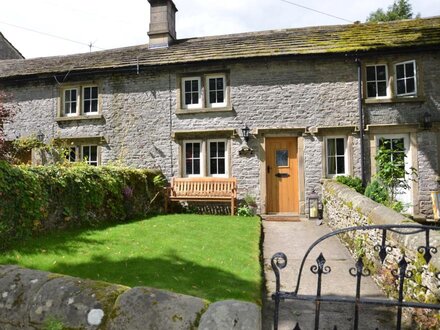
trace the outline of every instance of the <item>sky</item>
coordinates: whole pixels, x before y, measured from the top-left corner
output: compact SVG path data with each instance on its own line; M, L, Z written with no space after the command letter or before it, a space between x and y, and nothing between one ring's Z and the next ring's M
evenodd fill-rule
M27 58L72 54L137 45L148 43L149 15L149 4L147 0L77 0L73 1L61 0L3 0L0 8L0 32ZM347 24L356 21L364 22L369 14L379 8L387 8L394 0L219 0L173 0L177 8L176 21L177 38L196 37L309 26ZM411 0L413 13L425 17L440 16L440 0ZM337 17L326 16L315 11L323 12ZM308 7L317 11L307 10L300 6Z

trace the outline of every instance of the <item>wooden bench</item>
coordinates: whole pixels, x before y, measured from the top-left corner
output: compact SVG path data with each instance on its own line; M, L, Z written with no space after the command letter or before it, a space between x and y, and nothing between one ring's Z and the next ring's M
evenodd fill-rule
M211 177L207 178L172 178L168 194L168 200L166 201L165 210L168 211L168 201L193 201L216 202L230 202L231 208L231 215L234 215L235 211L236 197L236 178L214 178Z

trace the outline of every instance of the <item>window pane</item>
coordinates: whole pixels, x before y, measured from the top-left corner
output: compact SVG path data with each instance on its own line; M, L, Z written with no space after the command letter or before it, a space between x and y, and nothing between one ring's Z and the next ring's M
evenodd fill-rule
M367 85L367 97L376 97L376 83L374 82L368 82Z
M90 99L90 88L84 88L84 98L86 99Z
M403 94L407 93L405 91L405 81L403 80L398 80L397 83L397 93L398 95Z
M412 63L407 63L405 64L406 72L406 77L413 77L414 75L414 63L410 62Z
M288 150L276 150L276 166L288 166Z
M337 174L344 174L345 172L345 164L344 157L338 157L336 158L337 162Z
M381 65L376 67L377 75L377 80L386 80L386 71L385 66Z
M194 170L193 174L200 174L200 160L198 159L194 159Z
M223 82L223 78L218 78L217 81L217 89L219 90L223 90L223 84L224 86Z
M328 157L328 174L332 175L336 174L336 158L334 157Z
M186 161L186 173L189 174L193 174L192 169L192 160L188 159Z
M224 93L223 91L219 91L217 95L217 102L220 103L224 102Z
M375 67L373 66L368 66L366 70L367 74L367 81L372 81L376 80L376 78Z
M209 94L209 103L216 103L216 92L214 91L210 91Z
M98 110L98 102L97 100L93 100L91 106L91 111L93 112L97 112Z
M211 90L215 90L216 84L216 80L214 78L210 78L209 81L209 89Z
M218 156L220 157L224 157L225 155L225 142L218 142Z
M396 65L396 75L398 79L404 78L404 65Z
M218 174L217 165L217 160L215 159L211 159L210 162L210 167L211 173L209 174Z
M192 158L192 143L187 143L186 146L186 158Z
M198 104L198 100L199 96L198 92L193 92L192 95L192 104Z
M217 143L215 142L211 142L210 145L210 157L216 157L217 155Z
M191 104L191 93L186 93L185 96L185 103L186 105Z
M216 174L224 174L226 173L225 168L225 159L219 159L218 162L218 173Z
M98 97L98 88L96 87L92 87L92 98L97 99Z
M377 91L377 96L386 96L387 94L386 82L378 82L377 85L378 90Z
M193 157L196 158L200 158L200 143L194 143L193 146L194 151L193 153Z
M336 154L335 139L328 139L327 142L327 152L329 156L334 156Z
M71 90L66 90L65 93L65 101L68 102L71 100L71 93L70 95Z
M198 91L199 87L198 89L198 80L193 80L191 81L192 85L192 91Z
M90 160L92 161L96 161L97 159L97 146L91 146L90 149Z
M415 83L414 78L410 78L406 80L406 90L407 88L406 92L408 93L412 93L415 92Z
M338 138L337 140L336 138L337 148L337 155L344 155L344 139L342 138Z
M191 90L191 82L190 80L186 80L185 83L185 91L187 92Z
M90 112L90 102L89 100L85 100L84 103L84 112L86 113Z

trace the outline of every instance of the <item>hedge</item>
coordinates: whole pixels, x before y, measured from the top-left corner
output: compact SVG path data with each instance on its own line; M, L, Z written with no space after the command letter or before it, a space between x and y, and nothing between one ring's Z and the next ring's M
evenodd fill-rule
M68 227L93 226L108 222L123 222L133 218L144 216L148 213L160 210L163 200L160 187L155 185L153 179L161 173L156 171L114 167L94 167L83 164L71 166L13 166L0 160L0 249L6 249L13 241L26 238L34 234Z

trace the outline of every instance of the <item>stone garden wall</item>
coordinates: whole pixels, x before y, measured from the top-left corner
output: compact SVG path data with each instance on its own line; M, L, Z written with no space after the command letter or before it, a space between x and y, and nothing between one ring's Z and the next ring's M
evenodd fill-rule
M127 329L134 330L157 329L251 329L261 329L261 315L259 306L251 303L231 300L218 302L211 304L199 298L183 295L146 287L131 288L119 285L88 280L22 268L17 266L3 265L0 269L0 330L23 329L61 329L112 330Z
M417 247L426 245L425 233L407 236L398 235L388 232L387 240L392 249L385 260L383 267L380 263L378 252L374 250L374 245L381 245L381 231L374 231L364 232L360 231L352 235L339 235L340 239L347 245L352 254L357 255L365 254L364 260L371 271L376 282L389 294L393 295L396 281L390 271L397 268L397 264L404 253L409 265L407 269L413 271L413 276L407 281L406 298L431 303L438 303L440 298L439 280L434 276L440 269L440 254L433 254L429 265L426 265L422 255L417 252ZM337 229L354 226L392 224L408 224L414 222L404 216L358 193L346 186L327 179L323 184L324 218L330 227ZM430 245L440 249L440 233L431 231Z

